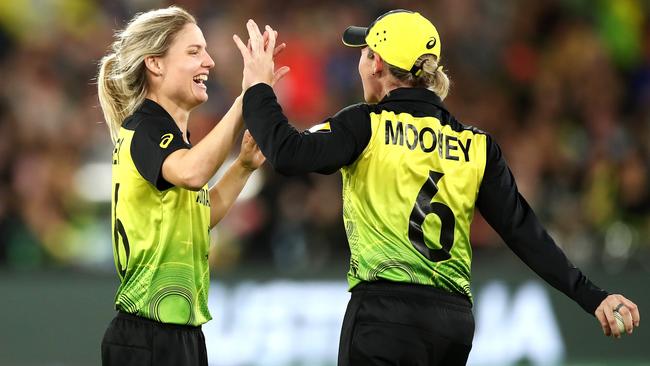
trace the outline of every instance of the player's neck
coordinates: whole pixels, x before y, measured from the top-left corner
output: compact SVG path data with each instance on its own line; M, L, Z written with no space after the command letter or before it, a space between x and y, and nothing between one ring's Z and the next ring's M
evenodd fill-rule
M390 78L385 81L382 86L382 96L383 97L379 99L382 99L392 91L398 88L400 88L411 87L411 86L394 78Z
M186 139L186 135L188 122L190 111L184 108L176 103L170 99L160 95L157 95L153 93L149 93L146 98L153 100L165 109L166 112L169 113L183 134L184 139Z

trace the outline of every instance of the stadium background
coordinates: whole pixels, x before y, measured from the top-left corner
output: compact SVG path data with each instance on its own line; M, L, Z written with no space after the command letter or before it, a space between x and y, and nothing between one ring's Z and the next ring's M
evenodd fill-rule
M276 64L291 66L291 74L277 86L279 98L294 126L304 129L363 97L357 71L358 51L341 46L340 33L349 24L367 25L379 14L394 7L418 10L435 23L441 33L443 62L453 83L446 105L462 121L492 133L502 146L521 190L570 258L604 288L625 293L647 312L650 302L650 2L642 0L555 0L533 1L500 0L372 1L225 1L189 0L176 2L197 16L216 64L208 82L210 101L193 112L189 129L195 142L211 129L241 89L241 62L231 34L245 35L245 21L250 18L275 27L288 47ZM111 303L116 286L110 239L110 138L99 109L94 78L98 61L107 50L113 32L136 12L171 4L166 1L17 0L0 2L0 358L0 365L91 365L99 363L99 342L112 313ZM285 178L264 167L249 184L243 197L213 233L211 255L213 324L206 330L212 365L332 365L346 299L344 277L349 254L341 221L340 175ZM474 291L477 295L477 338L470 364L650 365L650 336L643 325L631 336L615 341L603 337L596 322L569 300L543 284L516 259L478 214L471 231L474 249ZM276 323L233 321L233 315L249 318L260 314Z

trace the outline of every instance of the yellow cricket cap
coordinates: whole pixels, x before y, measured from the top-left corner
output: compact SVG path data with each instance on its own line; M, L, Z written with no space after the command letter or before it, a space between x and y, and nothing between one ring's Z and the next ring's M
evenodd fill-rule
M362 47L367 46L380 55L382 59L390 64L413 73L416 71L415 61L424 54L432 54L440 58L441 46L440 37L434 25L419 13L406 10L400 9L390 11L380 16L368 27L349 26L343 33L342 40L345 45L352 47Z

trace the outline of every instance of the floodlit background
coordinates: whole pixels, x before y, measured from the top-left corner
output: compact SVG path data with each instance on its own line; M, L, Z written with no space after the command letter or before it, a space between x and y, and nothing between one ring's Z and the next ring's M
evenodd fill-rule
M363 100L357 68L359 51L342 46L339 35L349 25L367 25L387 9L404 8L421 12L437 26L442 39L443 63L454 84L445 103L458 119L493 134L501 145L522 192L570 258L598 284L613 292L622 292L639 304L643 315L650 310L650 2L643 0L543 0L328 1L190 0L175 2L197 16L216 64L207 84L211 100L193 112L189 126L195 143L217 123L241 89L241 60L231 34L246 35L245 22L250 18L278 29L287 48L275 65L289 65L293 71L275 88L288 117L299 130L319 123L346 106ZM97 62L107 50L113 33L137 12L172 4L157 0L16 0L0 2L0 365L97 365L102 334L113 313L112 299L118 283L113 263L110 232L110 139L98 105L95 81ZM265 166L253 177L242 198L212 234L210 261L213 276L210 303L214 320L204 326L212 365L334 365L341 319L349 296L344 281L349 254L341 217L340 175L285 178ZM650 336L643 324L632 337L614 340L603 337L596 321L565 297L542 282L519 262L477 213L472 229L477 328L470 365L650 365Z

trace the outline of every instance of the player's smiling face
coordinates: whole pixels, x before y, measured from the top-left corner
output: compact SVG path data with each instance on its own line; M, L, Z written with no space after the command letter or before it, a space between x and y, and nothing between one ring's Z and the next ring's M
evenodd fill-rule
M162 78L160 86L161 92L182 107L189 110L208 100L207 88L204 83L208 78L209 70L215 66L214 62L207 52L206 47L206 42L200 29L196 24L188 23L183 28L175 37L166 54L160 58Z
M364 93L364 98L367 103L376 103L380 101L382 97L381 95L382 87L377 76L372 74L375 73L375 57L371 58L368 57L369 47L365 46L361 51L358 68L362 82Z

